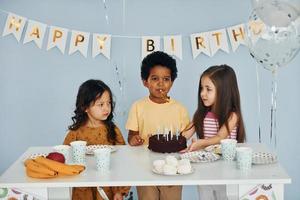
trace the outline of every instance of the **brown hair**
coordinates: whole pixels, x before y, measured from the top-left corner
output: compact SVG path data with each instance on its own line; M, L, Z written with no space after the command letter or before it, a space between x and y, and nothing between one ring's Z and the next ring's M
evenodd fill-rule
M199 81L198 96L198 107L193 117L193 122L198 137L204 139L203 126L203 122L206 115L211 109L211 107L207 107L204 105L200 95L201 91L201 79L204 77L208 77L213 83L216 88L216 99L214 105L214 113L218 119L219 127L225 125L228 132L230 134L228 123L228 120L233 111L238 116L237 129L237 142L244 142L245 138L245 132L243 120L241 111L240 102L240 96L238 87L237 80L234 70L230 66L226 65L220 65L218 66L212 66L205 70L201 76Z

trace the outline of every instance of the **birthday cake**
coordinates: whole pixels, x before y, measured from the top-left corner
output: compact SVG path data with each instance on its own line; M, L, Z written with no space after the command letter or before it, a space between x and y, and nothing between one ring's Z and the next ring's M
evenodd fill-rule
M149 138L149 142L148 149L149 149L155 152L164 153L171 153L178 152L186 148L187 148L187 143L186 138L181 135L173 135L170 133L168 134L163 134L153 135L150 137Z

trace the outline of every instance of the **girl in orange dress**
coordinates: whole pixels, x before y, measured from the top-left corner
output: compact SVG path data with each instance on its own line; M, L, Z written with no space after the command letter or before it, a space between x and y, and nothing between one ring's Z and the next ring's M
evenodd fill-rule
M70 145L71 142L78 140L83 140L87 142L87 145L124 145L125 142L119 129L113 121L113 117L114 103L112 97L112 93L109 87L103 82L99 80L88 80L80 86L77 96L75 114L72 118L73 124L69 126L69 131L65 137L64 144ZM96 187L86 187L78 188L73 188L72 196L72 200L100 200L105 199L98 192ZM107 196L111 200L122 200L128 193L131 187L104 187L103 189Z

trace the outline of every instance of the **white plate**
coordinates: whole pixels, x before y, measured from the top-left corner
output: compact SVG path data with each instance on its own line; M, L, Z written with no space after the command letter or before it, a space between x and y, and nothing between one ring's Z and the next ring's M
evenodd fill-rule
M161 173L157 171L153 168L152 167L152 172L156 174L167 176L175 176L186 175L191 174L195 172L195 170L193 167L190 172L191 173L183 174L179 174L178 172L175 174L167 174Z
M222 154L221 151L221 145L219 144L215 144L217 145L211 145L206 147L204 150L210 152L217 154Z
M188 152L180 155L181 159L186 158L184 159L188 159L192 162L197 163L201 162L204 163L209 162L213 162L220 159L221 158L220 155L214 153L201 150L199 151Z
M48 154L49 153L35 153L33 154L32 154L25 158L23 161L24 162L28 159L34 159L40 156L46 157Z
M277 161L277 156L271 153L265 152L254 152L252 156L252 163L255 164L269 164L276 163Z
M107 147L111 149L111 152L115 152L117 150L114 146L110 145L90 145L86 147L86 154L91 155L92 155L94 154L94 150L103 148L107 148Z

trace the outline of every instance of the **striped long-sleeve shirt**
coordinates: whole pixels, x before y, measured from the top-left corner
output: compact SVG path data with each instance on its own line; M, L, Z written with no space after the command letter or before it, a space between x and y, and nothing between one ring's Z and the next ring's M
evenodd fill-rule
M204 120L203 126L204 136L205 139L215 136L216 136L219 130L219 125L218 120L215 114L211 112L208 112L205 117ZM235 139L237 138L237 127L235 127L231 132L228 138Z

